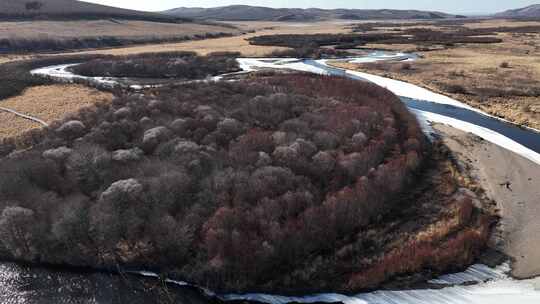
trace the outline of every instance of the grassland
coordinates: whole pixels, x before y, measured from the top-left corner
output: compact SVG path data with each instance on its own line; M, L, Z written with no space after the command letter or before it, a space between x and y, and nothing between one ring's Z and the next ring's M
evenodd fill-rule
M119 8L91 3L90 2L71 0L45 0L31 1L9 0L2 0L0 3L0 19L5 20L29 20L50 19L63 20L86 19L94 19L99 18L103 19L112 18L118 18L142 20L176 22L175 18L156 13L139 11Z
M126 21L123 25L110 21L72 21L43 23L42 26L49 25L57 28L49 34L71 31L70 36L85 35L89 33L109 33L109 35L126 35L123 37L138 37L152 35L158 32L164 36L178 34L177 29L183 30L182 34L199 34L206 31L214 32L218 31L233 34L244 32L247 34L219 38L170 43L147 44L143 45L79 51L69 54L96 54L127 55L144 53L180 51L192 51L202 55L214 52L240 52L244 56L266 56L275 51L287 50L288 48L280 47L251 45L246 39L261 35L286 34L347 33L351 31L345 22L324 22L302 23L272 22L258 22L224 23L228 26L234 25L239 29L209 25L160 23L161 28L157 32L155 26L159 23L139 21ZM8 22L12 27L9 31L0 29L0 38L18 33L24 37L37 37L41 26L36 26L37 22ZM20 59L20 56L8 55L0 55L0 63ZM15 24L19 24L20 28L14 28ZM92 31L85 30L92 27Z
M89 54L101 54L124 55L143 53L156 52L185 51L194 51L201 55L205 55L209 53L218 51L235 52L241 52L243 56L266 56L275 51L286 50L287 48L271 46L259 46L250 44L247 39L257 36L264 35L283 34L322 33L346 33L351 31L346 28L346 23L340 22L289 23L279 22L242 22L234 25L249 33L232 37L228 37L176 43L157 44L102 50L85 51L80 53Z
M0 139L12 137L20 135L33 129L37 129L43 127L39 123L33 122L10 113L0 111Z
M56 38L89 37L104 37L104 36L125 38L136 37L177 37L181 35L186 35L191 36L199 34L222 32L235 33L239 31L233 28L216 25L193 23L175 23L153 22L133 20L110 20L84 20L62 21L22 21L0 22L0 39L7 38Z
M67 114L72 113L83 107L91 106L98 102L110 102L112 99L112 94L103 92L81 85L48 85L44 86L38 86L29 88L20 95L6 99L1 102L2 106L43 120L48 123L61 119ZM32 129L41 127L41 125L31 121L14 115L9 113L0 112L0 138L14 137L22 134Z
M234 35L241 33L238 29L225 25L188 22L177 23L153 22L138 20L108 19L99 19L97 20L34 21L18 21L0 22L0 53L10 54L25 53L68 51L95 48L115 47L140 44L175 42Z
M413 83L450 96L497 116L502 117L518 124L540 129L540 48L540 33L516 33L508 32L496 34L504 41L502 43L486 44L457 44L451 47L439 45L370 44L360 47L366 49L381 49L410 52L414 51L424 57L411 64L393 63L363 64L351 64L333 63L339 66L376 74ZM540 22L522 22L499 20L488 20L465 24L465 27L472 28L536 26L540 26ZM417 51L420 49L429 49L429 51Z

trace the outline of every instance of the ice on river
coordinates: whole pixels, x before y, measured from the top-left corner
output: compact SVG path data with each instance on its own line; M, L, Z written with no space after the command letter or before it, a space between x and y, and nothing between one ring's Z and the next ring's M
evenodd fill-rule
M345 295L333 293L328 293L297 297L262 294L235 294L220 296L225 300L249 300L272 304L283 304L292 302L303 303L326 302L342 302L346 304L467 304L507 304L514 303L525 304L540 303L540 280L528 280L520 281L509 278L506 274L510 266L506 263L494 268L479 264L471 266L464 272L442 276L430 282L436 284L461 284L469 282L480 282L479 284L467 286L453 286L440 289L428 289L389 291L384 290L354 295Z
M93 84L97 84L102 85L108 87L113 87L120 84L119 78L111 77L89 77L75 74L68 69L80 63L75 63L73 64L68 64L58 65L40 68L30 71L31 74L36 76L49 77L58 81L70 82L79 81L86 81ZM128 87L134 90L140 90L142 89L156 87L156 85L143 85L135 84L133 85L129 85Z
M538 287L539 282L531 281L517 281L509 279L505 279L469 286L459 286L440 289L389 291L378 291L350 296L338 294L324 294L302 297L293 297L277 296L258 294L236 295L229 295L222 298L225 300L250 300L273 304L283 304L293 302L303 303L324 302L342 302L346 304L464 304L508 304L512 303L527 304L536 304L540 303L540 291Z
M313 66L305 64L301 59L291 58L284 58L280 59L272 58L238 58L237 60L239 63L241 69L245 71L254 71L267 68L270 69L287 69L299 71L307 72L324 75L329 73L323 68L320 68Z
M80 75L77 75L68 70L73 66L78 65L78 63L73 64L65 64L46 67L36 69L29 72L33 75L41 76L50 77L56 80L65 81L69 81L82 80L100 84L108 86L113 86L117 84L117 81L113 79L104 77L88 77Z
M474 134L488 141L515 153L524 157L540 165L540 154L524 146L501 134L486 128L460 120L430 112L411 109L411 112L415 114L426 133L429 133L433 131L430 126L430 122L445 124L462 131Z

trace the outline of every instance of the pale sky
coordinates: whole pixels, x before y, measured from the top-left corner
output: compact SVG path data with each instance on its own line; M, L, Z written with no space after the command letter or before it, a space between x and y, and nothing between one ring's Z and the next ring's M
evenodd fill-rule
M310 7L327 8L342 8L375 9L385 8L392 9L408 9L431 10L460 14L491 13L502 11L507 9L511 9L523 7L540 2L540 0L440 0L338 0L257 0L253 1L239 0L158 0L154 1L150 0L86 0L84 1L132 9L151 11L159 11L183 6L188 7L209 7L222 6L234 4L242 4L259 6L278 7L291 7L306 8Z

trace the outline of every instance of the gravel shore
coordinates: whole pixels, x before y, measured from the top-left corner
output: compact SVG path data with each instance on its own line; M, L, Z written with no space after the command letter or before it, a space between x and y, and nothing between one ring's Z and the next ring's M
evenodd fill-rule
M453 152L459 163L469 168L471 175L484 191L487 197L495 201L502 217L498 231L493 238L493 245L500 250L514 259L512 266L512 275L518 278L528 278L540 275L540 166L531 161L476 136L440 124L433 126L435 130L441 134L446 144Z

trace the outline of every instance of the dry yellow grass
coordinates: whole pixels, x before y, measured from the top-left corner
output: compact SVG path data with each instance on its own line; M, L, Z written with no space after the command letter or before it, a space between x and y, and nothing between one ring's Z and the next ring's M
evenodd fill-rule
M286 49L286 48L266 46L258 46L250 45L245 39L252 36L250 35L243 35L240 36L192 41L181 43L171 43L146 45L123 48L119 48L104 50L98 50L81 52L76 54L99 54L122 55L128 55L144 53L179 51L194 51L201 55L205 55L209 53L218 51L237 52L241 52L243 56L263 56L272 52L272 51Z
M36 128L41 128L42 126L41 124L30 121L10 113L0 111L0 139L4 138L13 137Z
M112 49L87 51L81 52L78 54L102 54L123 55L154 52L183 51L193 51L203 55L213 52L222 51L240 52L245 56L265 56L276 50L282 50L287 49L282 47L260 46L250 45L246 39L256 36L264 35L283 34L299 34L322 33L345 33L351 31L345 28L347 24L335 22L321 22L301 24L297 23L267 22L243 22L236 25L245 30L257 30L256 32L238 36L187 42L147 45Z
M466 24L467 27L474 28L481 28L502 27L509 27L532 26L537 26L539 23L536 21L520 21L516 20L498 19L489 19L481 21L480 21L468 24Z
M265 56L274 51L288 49L283 47L261 46L250 45L246 39L259 35L290 34L337 33L346 33L351 31L347 26L347 22L327 22L301 23L273 22L253 22L231 23L236 26L242 31L250 31L251 33L230 37L173 43L164 43L125 47L101 49L57 54L54 55L85 54L100 54L123 55L156 52L183 51L193 51L203 55L217 51L240 52L245 56ZM21 36L26 37L39 35L44 36L55 35L66 37L77 35L88 36L145 36L158 34L164 36L186 34L189 28L185 25L161 24L162 30L154 23L147 25L140 21L125 21L123 25L107 21L99 20L97 21L73 21L73 24L54 21L22 22L8 22L9 27L1 28L5 24L0 21L0 36ZM216 27L198 25L197 31L191 29L190 34L199 34L207 32L216 32ZM15 56L0 56L0 63L16 60L22 58ZM239 31L218 27L219 31L236 33ZM51 29L44 30L43 34L38 30L43 27L47 28L50 24ZM178 26L183 27L182 32L178 32Z
M220 26L198 24L194 23L180 23L182 24L141 21L115 20L94 20L72 21L32 21L10 22L0 22L0 38L56 38L112 36L117 37L162 37L188 35L223 32L232 33L237 33L238 30Z
M2 106L23 113L39 118L48 123L62 118L67 114L75 111L83 107L89 106L102 101L111 101L113 96L112 94L100 91L80 85L69 85L61 84L59 85L52 85L32 87L24 91L21 95L6 99L2 102Z
M452 48L426 52L416 52L424 57L412 64L413 70L402 70L397 66L393 68L390 66L379 69L371 65L351 65L343 66L410 82L453 97L491 114L502 117L518 124L540 129L540 98L531 96L486 97L467 94L458 94L446 91L445 85L458 85L467 89L486 88L500 88L507 89L520 86L520 82L530 81L533 85L540 83L540 34L520 34L504 33L497 36L503 39L503 43L491 44L472 44L460 45ZM491 20L465 25L471 27L485 27L535 25L539 26L540 22L513 22L502 20ZM400 45L370 44L366 48L378 48L408 52L416 50L416 45ZM503 62L508 62L511 68L505 69L500 67Z
M0 64L18 60L22 60L29 59L33 57L32 55L0 55Z
M33 87L26 90L21 95L6 99L1 102L2 106L43 120L48 123L61 119L67 114L74 112L83 107L90 106L98 102L108 102L112 100L112 94L103 92L80 85L50 85ZM42 127L39 124L1 111L2 114L0 122L0 137L19 135L33 128Z

